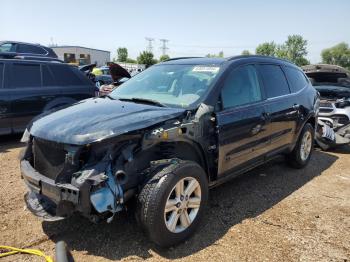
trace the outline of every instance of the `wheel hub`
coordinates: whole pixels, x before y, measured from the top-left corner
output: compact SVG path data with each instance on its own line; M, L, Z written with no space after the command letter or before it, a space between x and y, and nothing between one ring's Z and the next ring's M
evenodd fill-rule
M165 223L169 231L176 233L181 232L190 226L196 217L200 207L201 195L201 189L199 184L196 179L191 177L186 177L188 178L181 179L174 187L168 196L164 212L164 217Z

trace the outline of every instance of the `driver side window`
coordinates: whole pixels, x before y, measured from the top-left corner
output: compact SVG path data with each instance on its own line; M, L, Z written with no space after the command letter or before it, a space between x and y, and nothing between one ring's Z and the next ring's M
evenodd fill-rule
M253 65L246 65L232 70L226 79L221 92L222 103L223 109L225 109L255 102L262 100L261 90L256 69Z

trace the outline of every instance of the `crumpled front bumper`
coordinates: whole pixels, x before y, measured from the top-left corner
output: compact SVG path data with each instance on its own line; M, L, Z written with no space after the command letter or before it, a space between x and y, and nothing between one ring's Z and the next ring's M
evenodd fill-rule
M53 180L41 174L32 167L29 161L24 158L21 162L21 173L24 180L30 191L25 196L25 201L28 208L33 214L45 221L51 221L60 220L68 217L75 212L79 212L86 216L91 218L91 213L95 212L96 215L109 213L114 214L123 209L123 191L112 174L111 170L109 165L106 171L102 176L104 179L103 184L100 184L95 190L92 182L88 180L89 174L94 174L93 170L86 170L86 173L83 171L77 187L71 184L65 184L57 183Z
M55 181L44 176L35 170L27 160L22 160L20 164L21 170L21 174L30 191L25 196L25 201L28 209L35 215L44 220L48 220L50 221L64 219L68 214L59 209L67 208L67 202L71 207L73 213L74 207L79 204L79 198L80 190L70 184L56 184Z

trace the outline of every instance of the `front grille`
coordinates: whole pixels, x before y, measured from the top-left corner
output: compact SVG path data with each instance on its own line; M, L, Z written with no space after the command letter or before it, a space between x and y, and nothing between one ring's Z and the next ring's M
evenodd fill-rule
M319 112L324 113L329 113L333 111L333 108L321 108L320 107Z
M37 138L34 138L33 141L34 168L43 175L47 177L55 180L58 175L63 171L65 164L66 153L62 144L57 143Z
M337 123L341 125L347 124L349 122L349 118L345 115L335 115L331 117L334 122Z
M327 101L324 101L320 102L320 107L333 108L332 103Z

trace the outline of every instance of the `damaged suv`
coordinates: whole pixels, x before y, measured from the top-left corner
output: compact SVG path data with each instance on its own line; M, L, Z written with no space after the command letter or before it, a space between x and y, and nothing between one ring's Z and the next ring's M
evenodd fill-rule
M63 219L77 212L95 222L103 220L111 221L114 215L122 210L134 199L137 203L136 214L140 223L152 241L162 246L174 245L189 237L198 226L206 208L209 189L264 163L279 154L285 154L289 164L297 168L303 168L311 158L318 107L318 95L303 72L293 64L280 59L258 56L240 56L226 59L204 58L172 59L156 65L133 77L105 97L87 99L67 108L59 110L36 120L29 126L22 139L28 143L21 161L22 176L29 189L25 197L28 208L36 215L48 221Z
M319 122L318 129L316 133L316 142L322 149L326 150L332 147L340 146L346 144L350 144L350 71L336 65L320 64L315 65L310 65L302 67L302 68L311 81L313 85L320 94L320 107L318 116Z

